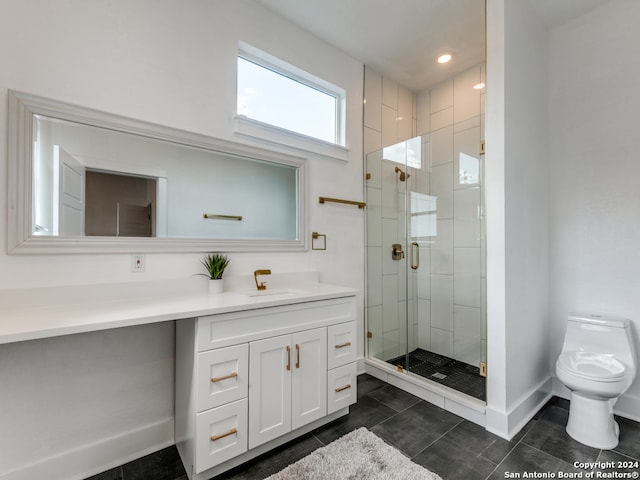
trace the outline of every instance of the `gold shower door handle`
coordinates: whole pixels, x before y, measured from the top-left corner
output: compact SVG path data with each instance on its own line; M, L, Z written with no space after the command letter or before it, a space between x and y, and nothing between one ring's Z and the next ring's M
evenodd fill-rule
M412 242L411 244L410 255L410 260L411 268L415 270L419 269L420 263L420 255L419 246L418 242ZM414 255L414 250L415 252L415 258Z

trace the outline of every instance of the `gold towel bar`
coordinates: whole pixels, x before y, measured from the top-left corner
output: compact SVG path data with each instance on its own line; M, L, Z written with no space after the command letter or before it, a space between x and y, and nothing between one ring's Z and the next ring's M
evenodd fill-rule
M233 372L231 373L221 377L213 377L211 378L211 382L214 383L224 380L232 378L236 378L238 377L238 373L237 372Z
M226 215L214 214L208 213L204 213L202 218L209 219L234 220L241 221L242 221L243 217L242 216Z
M319 197L319 203L323 204L326 202L343 203L341 204L355 205L359 207L357 208L363 209L366 205L366 203L364 202L353 201L327 197Z

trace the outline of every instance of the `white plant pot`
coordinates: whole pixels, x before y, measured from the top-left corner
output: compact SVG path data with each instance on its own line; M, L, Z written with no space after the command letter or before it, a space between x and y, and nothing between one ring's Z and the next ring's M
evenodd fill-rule
M224 282L223 284L223 279L210 279L209 282L209 293L212 294L218 294L223 292Z

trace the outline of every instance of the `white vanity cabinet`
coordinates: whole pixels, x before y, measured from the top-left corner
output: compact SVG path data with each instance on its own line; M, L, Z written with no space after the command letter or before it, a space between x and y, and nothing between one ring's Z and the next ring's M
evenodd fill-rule
M176 444L190 479L203 480L229 469L336 418L348 413L348 406L356 402L356 365L355 296L343 297L246 310L183 320L176 323Z

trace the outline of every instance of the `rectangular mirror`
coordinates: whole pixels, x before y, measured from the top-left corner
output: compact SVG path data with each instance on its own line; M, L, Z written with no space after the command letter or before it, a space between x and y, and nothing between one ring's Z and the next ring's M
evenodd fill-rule
M306 251L305 202L305 159L109 114L31 95L9 91L9 253L46 253L223 251Z

